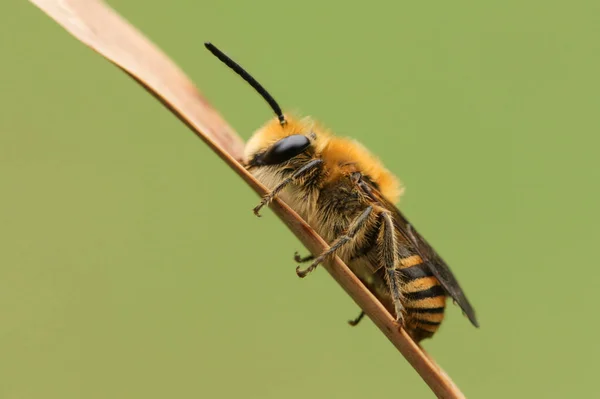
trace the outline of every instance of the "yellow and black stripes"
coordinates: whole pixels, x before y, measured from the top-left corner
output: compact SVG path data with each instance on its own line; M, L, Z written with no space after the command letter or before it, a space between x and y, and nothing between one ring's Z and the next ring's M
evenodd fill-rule
M402 290L406 315L407 316L406 325L407 330L417 339L429 337L434 334L443 320L445 307L446 295L445 291L428 267L423 262L420 256L415 255L399 259L399 268L396 269L402 283Z

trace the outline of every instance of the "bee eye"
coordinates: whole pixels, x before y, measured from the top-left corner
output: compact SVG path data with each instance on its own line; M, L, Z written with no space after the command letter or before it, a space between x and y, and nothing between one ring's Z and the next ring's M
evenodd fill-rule
M278 141L274 144L264 153L260 157L259 163L265 165L272 165L281 163L286 161L301 153L310 146L310 141L306 136L297 134L288 136Z

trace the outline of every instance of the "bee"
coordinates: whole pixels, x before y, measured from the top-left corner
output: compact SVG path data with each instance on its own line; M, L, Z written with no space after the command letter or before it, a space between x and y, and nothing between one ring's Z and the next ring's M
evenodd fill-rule
M336 137L324 127L310 118L299 119L283 113L277 102L249 73L211 43L204 43L207 49L254 88L272 108L276 116L255 132L245 146L243 164L248 171L270 190L253 210L256 215L276 197L281 199L299 214L331 247L317 256L300 257L296 252L295 259L298 263L311 262L308 267L295 269L299 277L304 277L330 256L338 255L365 285L381 302L416 342L432 337L443 321L447 296L451 297L475 327L479 327L474 310L449 267L417 231L395 205L403 191L399 181L380 161L358 142L347 138ZM350 324L356 326L365 315L362 311Z

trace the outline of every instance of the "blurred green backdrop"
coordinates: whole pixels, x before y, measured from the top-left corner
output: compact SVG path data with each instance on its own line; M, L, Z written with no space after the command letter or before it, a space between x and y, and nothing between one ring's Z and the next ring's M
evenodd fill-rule
M353 330L345 322L359 310L323 269L302 281L295 276L292 254L303 247L268 210L260 220L250 212L259 199L199 140L130 78L80 43L26 1L5 0L0 3L0 108L0 398L80 398L247 397L251 398L362 397L431 397L428 388L369 320ZM232 2L114 0L109 3L166 51L184 70L245 139L272 114L252 90L203 49L202 42L211 39L253 73L286 108L315 116L336 132L359 139L383 159L408 187L401 207L451 265L478 312L482 328L475 330L453 305L438 336L424 344L470 398L592 396L600 355L595 291L600 272L595 259L598 238L598 144L600 93L599 1L410 2L372 1L357 7L347 2Z

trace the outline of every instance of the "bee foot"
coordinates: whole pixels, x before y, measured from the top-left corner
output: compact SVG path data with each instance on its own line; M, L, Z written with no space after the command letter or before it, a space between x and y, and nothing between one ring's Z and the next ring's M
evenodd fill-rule
M311 272L315 269L318 264L313 264L311 265L305 269L301 269L300 266L297 266L296 271L296 275L297 273L298 277L303 278L305 277Z
M349 320L348 323L350 326L354 326L353 327L358 325L364 316L365 315L364 311L360 311L362 312L359 315L359 316L352 320Z
M312 254L304 257L301 257L299 253L297 252L295 252L294 256L294 260L298 263L302 263L307 262L314 259L314 257Z
M253 209L254 214L258 217L261 217L260 211L264 205L265 206L267 203L267 202L263 200L261 203L254 208Z
M303 278L311 272L324 260L324 256L320 256L316 258L316 259L310 266L303 270L299 268L301 267L297 265L296 271L297 275L302 278Z
M298 277L303 278L307 275L307 271L306 269L304 270L300 269L300 266L297 266L296 271L296 275L297 273Z
M404 327L404 319L402 314L400 314L400 315L395 318L397 319L395 319L397 323L400 327Z
M267 205L272 201L274 197L273 198L272 194L267 194L262 198L260 203L253 209L254 214L258 217L261 217L260 213L259 213L262 208Z

